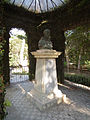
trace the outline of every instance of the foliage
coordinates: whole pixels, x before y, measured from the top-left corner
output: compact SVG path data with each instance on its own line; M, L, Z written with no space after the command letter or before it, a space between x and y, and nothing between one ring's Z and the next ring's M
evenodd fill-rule
M4 118L5 118L7 114L6 109L7 106L11 106L11 104L9 100L4 100L4 98L6 93L5 90L6 92L5 87L3 82L3 78L4 77L0 76L0 120L4 120Z
M2 75L0 75L0 92L3 92L5 88L4 86L3 79Z
M18 31L15 35L13 32L10 32L10 36L11 36L9 40L9 44L10 50L8 51L10 51L9 55L10 59L10 66L14 66L12 65L16 66L20 65L20 60L21 58L20 57L22 49L22 45L24 38L26 43L27 43L27 39L26 35L18 34ZM25 44L23 50L24 48L23 53L23 59L26 60L28 59L27 48L28 50L27 44Z
M3 60L3 57L4 51L3 47L5 43L5 40L3 40L3 35L5 31L5 28L0 28L0 74L2 74L3 62L2 64Z
M7 99L6 99L4 103L5 108L6 107L10 107L12 105L10 101ZM6 112L6 109L5 110Z
M35 75L32 73L29 73L29 77L31 81L32 80L35 78Z
M5 28L3 27L1 27L0 30L0 120L4 120L5 116L7 115L6 108L6 107L10 105L10 103L7 99L6 101L4 100L6 92L4 83L6 82L3 80L3 63L4 65L3 61L4 53L4 48L5 42L4 37L3 37L5 32Z
M78 66L78 62L80 58L80 65L85 65L85 63L88 59L89 62L90 58L90 45L89 47L90 43L90 30L88 26L79 26L81 27L77 27L76 29L68 31L65 33L66 39L66 43L65 41L66 47L66 51L69 57L69 62L76 64L76 66Z
M4 109L4 100L5 92L5 88L3 82L3 75L2 71L3 65L2 66L3 53L4 52L3 47L3 42L0 41L0 120L4 119L5 114ZM0 38L1 40L2 38L3 37Z
M0 120L3 120L6 114L5 109L4 101L5 93L5 89L3 81L3 78L1 74L0 75Z
M70 80L68 81L75 82L76 83L85 85L90 87L90 77L85 77L87 76L74 74L65 73L65 79Z
M5 32L5 28L4 27L0 27L0 120L3 120L6 114L5 109L4 101L5 93L5 89L3 77L3 63L4 51L4 47L3 47L5 43L5 40L3 38Z
M9 3L11 1L9 0L2 0L4 4L5 3Z
M0 8L0 13L1 11L0 16L1 14L0 19L0 120L3 120L5 115L4 106L4 101L5 93L5 89L3 81L3 61L2 63L3 59L4 49L3 50L4 42L3 37L5 30L5 29L6 28L2 27L2 23L3 17L2 18L3 12L3 8L1 4L3 4L2 3L2 1L0 1L0 5L1 5Z
M89 72L90 70L90 61L88 60L86 61L85 62L85 66L88 70Z
M64 62L64 66L65 68L67 64L65 60Z
M29 73L25 72L20 73L22 72L18 72L16 73L11 74L14 75L29 75Z
M7 99L6 101L4 100L6 92L4 83L6 82L3 80L3 66L4 62L3 64L4 50L5 41L4 38L4 34L6 31L4 27L0 27L0 120L4 120L5 116L7 115L6 111L6 107L10 105L9 103L10 103Z
M89 0L83 0L77 5L78 7L80 6L84 7L82 6L90 3L90 1Z
M66 1L66 3L70 1L71 0L64 0L65 3Z

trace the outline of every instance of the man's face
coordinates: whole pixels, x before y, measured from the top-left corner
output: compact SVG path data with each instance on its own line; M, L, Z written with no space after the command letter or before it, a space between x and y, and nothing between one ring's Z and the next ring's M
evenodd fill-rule
M49 30L45 30L44 33L45 36L48 37L50 36L50 31Z

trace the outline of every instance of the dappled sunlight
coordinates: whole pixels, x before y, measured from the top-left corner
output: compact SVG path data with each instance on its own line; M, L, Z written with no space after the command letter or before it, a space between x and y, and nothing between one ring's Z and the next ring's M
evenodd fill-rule
M80 84L68 81L69 80L66 80L64 81L71 85L75 87L78 87L86 90L90 90L90 87Z
M75 75L77 73L72 73L74 72L70 73L71 75Z
M90 107L88 110L87 108L82 106L78 106L75 104L71 104L72 109L75 111L77 111L83 114L86 114L90 116Z
M75 120L75 119L80 120L89 120L90 116L90 107L86 105L87 103L84 104L82 100L82 99L75 98L78 99L76 104L75 100L74 102L75 97L76 97L77 97L78 93L74 98L74 96L73 93L74 93L76 93L76 91L72 91L74 92L72 93L70 92L71 90L69 89L65 89L66 93L68 94L67 90L69 90L69 91L70 93L70 98L72 97L73 99L74 100L70 99L71 103L69 105L68 101L67 103L63 102L64 103L58 104L60 103L60 99L58 99L57 104L52 107L50 108L52 109L47 109L43 112L39 111L35 105L36 104L32 104L30 97L27 96L26 98L25 92L28 91L27 86L29 83L30 85L28 86L32 86L32 83L30 82L26 82L28 83L23 83L17 84L13 86L8 88L7 97L11 102L12 100L13 105L9 110L8 108L9 116L9 118L11 118L10 113L12 114L12 118L13 118L14 114L17 116L17 113L19 113L19 116L23 114L24 114L23 119L26 114L29 120L33 119L32 118L31 116L33 116L34 119L37 120L38 116L45 116L45 119L44 120L47 118L47 119L51 119L52 120L53 115L56 120L58 115L58 119L64 119L68 120L66 119L72 120L70 119ZM88 96L86 96L86 97L82 95L82 91L81 93L81 97L79 98L83 98L87 99ZM34 97L32 93L28 92L29 96L32 96L32 98ZM65 101L67 97L65 95L64 97L64 101ZM50 99L52 100L53 95L52 94ZM51 117L51 118L46 116L50 115ZM42 117L41 117L38 119L42 120ZM29 90L32 89L31 87ZM80 92L79 90L77 91ZM9 111L10 110L11 108L11 111ZM28 98L28 100L26 99ZM14 109L13 107L14 105ZM10 119L12 120L13 120L13 119ZM14 98L16 99L13 99ZM89 101L89 98L88 99Z
M84 103L82 103L86 101L85 99L87 98L82 99L82 98L81 94L77 94L77 90L79 92L82 90L82 92L85 91L83 92L87 92L83 89L80 89L78 85L74 83L72 84L73 83L68 81L67 83L69 83L65 85L58 83L57 84L59 85L59 89L60 87L63 88L64 91L68 90L69 94L65 92L66 95L63 96L63 103L69 105L70 105L70 106L72 110L73 111L80 112L78 113L84 114L90 116L90 109L89 105L87 107L86 108L85 104L88 104L90 103L89 102L88 100L88 103L87 102L84 104ZM75 91L71 91L72 89L73 88L76 90L76 95L75 92ZM88 87L85 89L88 90L89 93L89 87ZM75 95L76 96L75 98L71 97ZM71 96L70 94L74 94L74 95ZM84 97L86 97L87 95L86 96L83 94ZM81 88L83 88L82 86ZM66 80L65 81L66 83ZM76 88L77 86L77 89ZM88 96L89 97L89 94Z
M18 83L18 87L22 90L22 94L25 94L26 92L24 88L19 84Z
M29 92L26 93L32 97L34 96Z
M63 84L57 83L58 86L60 87L60 86L64 87L68 89L72 89L68 86Z
M68 98L64 93L63 95L63 103L70 105L72 101L71 102L70 98Z
M46 97L50 99L50 100L54 98L55 96L52 92L51 94Z

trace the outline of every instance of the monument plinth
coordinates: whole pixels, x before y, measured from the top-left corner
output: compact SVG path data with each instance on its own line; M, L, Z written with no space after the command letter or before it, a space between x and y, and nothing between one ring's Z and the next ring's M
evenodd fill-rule
M49 107L55 105L53 104L58 104L62 102L63 96L62 92L58 89L57 83L57 79L56 64L56 58L58 58L58 57L61 53L62 52L57 52L57 51L52 49L52 42L50 40L50 35L49 37L50 32L47 28L44 32L44 37L41 38L38 45L40 50L38 50L30 53L36 58L36 66L35 77L35 81L34 88L29 92L28 93L29 97L30 96L32 102L41 110L43 110Z
M36 59L36 64L35 81L36 81L34 85L34 88L29 92L28 93L29 96L30 94L31 100L40 110L43 110L49 107L55 105L53 104L58 104L62 102L63 95L61 91L58 88L57 83L57 79L56 64L56 60L54 59L58 58L58 57L61 53L62 52L58 52L55 50L41 49L43 50L38 50L35 52L31 52L31 53Z

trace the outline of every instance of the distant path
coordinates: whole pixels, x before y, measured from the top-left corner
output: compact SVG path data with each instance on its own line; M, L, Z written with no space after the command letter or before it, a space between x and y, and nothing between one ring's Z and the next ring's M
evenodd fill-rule
M29 75L11 75L10 78L10 83L15 83L24 81L29 80Z
M7 88L7 92L6 97L7 98L11 101L12 105L11 107L7 108L8 114L8 115L5 120L90 120L90 90L86 90L78 88L68 84L62 85L60 87L61 91L65 94L66 94L70 101L70 103L64 104L66 103L62 103L42 112L39 111L30 101L26 96L25 94L33 88L33 83L32 83L28 81L26 81L19 83L15 84L11 84L11 86Z

